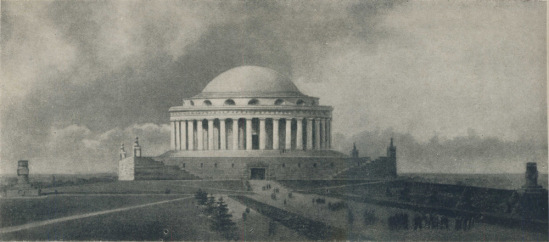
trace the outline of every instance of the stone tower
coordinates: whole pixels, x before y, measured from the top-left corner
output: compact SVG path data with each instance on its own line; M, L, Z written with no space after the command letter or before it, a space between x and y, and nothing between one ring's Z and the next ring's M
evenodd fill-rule
M41 192L40 189L33 188L29 181L29 173L28 160L19 160L18 163L17 173L18 179L18 183L14 186L8 189L6 195L9 197L33 196L39 196Z
M18 177L18 185L22 185L29 184L29 181L28 174L29 176L28 160L19 160L18 163L17 173Z
M354 159L358 159L359 157L359 152L356 147L356 143L353 143L353 148L351 152L351 157Z
M396 147L393 143L393 138L391 137L390 141L390 145L391 146L387 147L387 151L388 171L391 176L396 176L397 174L397 167Z
M136 157L141 157L141 148L138 141L138 137L136 137L136 139L134 143L133 150L133 156Z
M126 158L126 152L124 148L124 143L121 144L120 153L120 157L119 157L120 159L118 160L122 160Z
M525 180L525 184L522 189L525 189L530 192L537 191L541 189L542 188L538 183L538 176L537 163L535 162L528 162L526 165Z
M391 138L390 141L390 145L387 149L387 157L390 159L395 159L396 161L396 148L393 144L393 138Z

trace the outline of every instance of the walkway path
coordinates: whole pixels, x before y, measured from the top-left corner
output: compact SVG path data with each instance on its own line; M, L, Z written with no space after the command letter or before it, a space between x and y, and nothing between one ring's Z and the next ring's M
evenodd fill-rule
M184 200L191 198L191 196L188 197L180 198L150 203L132 206L121 208L101 211L64 217L55 219L34 222L22 225L15 226L2 228L0 230L0 234L9 233L33 228L62 222L90 217L119 212L145 207Z

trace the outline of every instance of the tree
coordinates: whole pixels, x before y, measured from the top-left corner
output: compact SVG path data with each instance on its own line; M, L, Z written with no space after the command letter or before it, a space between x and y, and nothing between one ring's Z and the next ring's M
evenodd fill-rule
M236 239L236 227L235 223L231 219L232 215L227 211L229 211L227 205L223 200L223 198L219 198L212 220L211 229L222 233L225 238L229 240L232 239Z
M214 215L216 208L215 196L214 198L210 193L210 195L207 200L205 204L206 206L206 211L205 209L206 214L210 215Z
M195 193L195 198L198 202L201 205L205 205L208 199L208 194L204 191L200 189Z

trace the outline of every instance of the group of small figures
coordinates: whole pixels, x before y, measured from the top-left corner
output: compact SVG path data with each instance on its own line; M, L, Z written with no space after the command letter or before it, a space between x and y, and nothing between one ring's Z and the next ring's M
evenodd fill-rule
M414 224L413 229L416 230L420 230L424 228L427 229L449 229L449 219L448 217L444 215L434 214L428 214L424 215L416 214L414 217L413 222Z
M264 186L262 188L263 191L271 189L271 184L268 184Z
M432 229L450 229L450 220L447 216L443 215L428 213L430 214L416 214L412 220L413 224L413 230ZM406 230L409 229L408 221L409 223L409 217L407 213L398 213L388 218L388 223L389 229L394 230L402 229ZM471 229L474 225L475 222L473 216L458 216L455 218L454 229L457 230L462 230L466 231Z

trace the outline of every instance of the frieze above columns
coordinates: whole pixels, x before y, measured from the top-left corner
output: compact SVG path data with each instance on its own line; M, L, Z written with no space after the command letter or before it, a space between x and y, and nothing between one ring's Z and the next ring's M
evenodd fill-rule
M170 111L170 121L192 119L205 119L228 118L331 118L331 110L305 110L283 111L257 110L213 110L209 111Z

